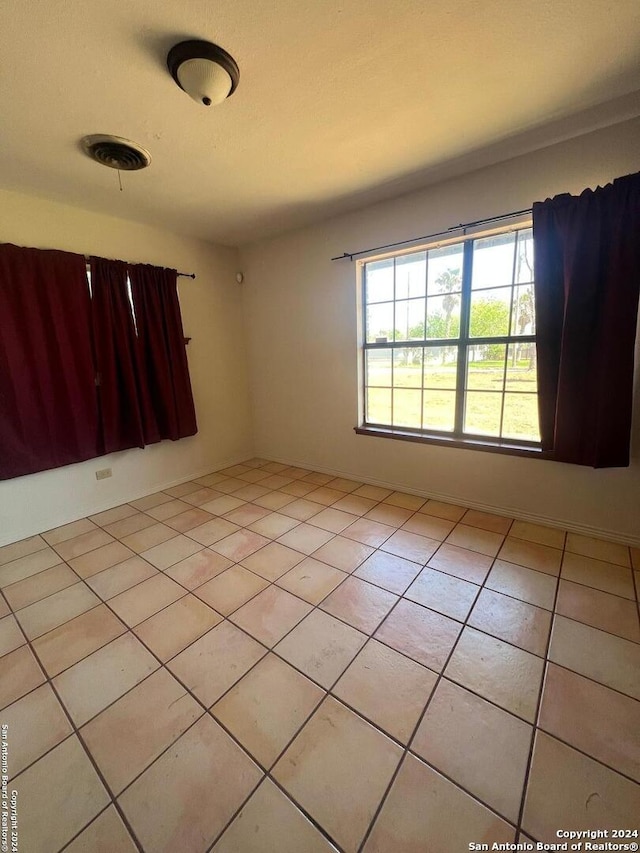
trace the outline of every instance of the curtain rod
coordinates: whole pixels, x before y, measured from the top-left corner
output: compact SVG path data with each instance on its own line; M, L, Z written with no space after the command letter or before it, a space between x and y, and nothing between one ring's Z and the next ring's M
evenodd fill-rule
M192 279L196 279L196 274L194 273L189 273L179 272L178 270L177 275L179 277L187 277ZM91 258L91 256L85 254L84 256L86 261L89 262ZM128 263L130 262L125 262Z
M356 257L361 255L370 254L387 249L398 247L447 235L454 231L478 225L526 214L532 212L532 208L527 208L477 220L449 227L447 230L402 241L387 244L375 247L365 250L361 250L353 252L344 252L341 256L332 257L330 261L335 261L348 259L351 261Z

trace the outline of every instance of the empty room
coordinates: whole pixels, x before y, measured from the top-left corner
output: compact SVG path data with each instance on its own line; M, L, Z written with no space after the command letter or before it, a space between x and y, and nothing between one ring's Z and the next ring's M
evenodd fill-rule
M6 853L459 853L478 850L638 851L640 827L640 6L635 0L396 2L345 0L60 2L6 0L0 11L0 848Z

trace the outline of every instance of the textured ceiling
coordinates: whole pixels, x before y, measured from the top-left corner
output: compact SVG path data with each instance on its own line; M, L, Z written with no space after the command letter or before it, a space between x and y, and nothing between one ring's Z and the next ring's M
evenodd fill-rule
M170 0L34 0L4 0L0 9L0 186L150 223L217 242L238 244L414 188L470 168L640 114L640 3L636 0L461 0L437 3L420 0ZM239 90L220 106L207 109L196 104L174 84L164 66L168 48L185 37L215 41L235 56L241 72ZM119 193L116 173L93 163L79 151L78 139L90 133L110 133L131 138L150 150L154 161L146 172L123 174L124 192Z

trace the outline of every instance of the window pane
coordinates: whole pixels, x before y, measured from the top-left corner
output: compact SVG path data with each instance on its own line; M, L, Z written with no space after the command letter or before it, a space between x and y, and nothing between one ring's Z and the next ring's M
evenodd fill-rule
M431 297L427 298L427 339L450 338L458 338L460 333L460 311L461 293L452 293L444 296Z
M379 386L390 387L392 383L391 361L392 350L366 350L366 386Z
M451 391L441 391L425 390L423 404L423 428L450 432L454 430L455 410L455 392Z
M461 290L463 263L463 251L462 244L455 244L450 246L432 250L428 254L428 292L429 296Z
M511 391L530 392L537 393L536 343L509 344L507 363L506 390Z
M515 245L515 232L478 239L474 242L472 286L472 290L495 287L512 283Z
M424 382L424 388L456 390L457 385L457 370L458 348L453 346L445 347L431 347L425 349Z
M388 301L393 300L394 296L393 286L394 282L394 267L393 258L375 262L367 263L365 267L366 299L367 304L375 302Z
M489 345L478 345L469 347L468 353L466 388L473 390L503 391L503 387L506 352L506 345L493 344Z
M367 407L366 418L367 422L387 425L391 425L391 389L372 388L367 390Z
M426 287L426 251L396 258L396 299L424 296Z
M422 387L422 364L423 350L417 347L416 348L394 349L394 387L409 387L418 388Z
M421 414L422 392L419 390L393 389L393 426L405 426L420 429L421 425Z
M502 288L493 290L488 290L472 293L471 302L470 329L470 337L476 337L508 336L509 332L510 309L512 288Z
M499 436L502 398L502 393L497 393L474 391L468 391L465 395L465 406L464 431L473 434L493 436Z
M503 437L517 438L535 441L540 441L538 413L538 399L536 394L513 394L507 393L505 397L503 423Z
M518 232L518 237L516 261L516 283L532 282L534 279L534 249L532 228L528 228Z
M401 341L415 339L424 340L425 299L398 300L396 303L395 330L396 334L395 339Z
M367 306L367 325L366 338L367 342L376 342L376 338L386 338L391 341L393 340L393 303L384 303L376 305Z
M528 335L535 334L535 308L533 284L517 286L514 290L514 297L512 317L512 335Z

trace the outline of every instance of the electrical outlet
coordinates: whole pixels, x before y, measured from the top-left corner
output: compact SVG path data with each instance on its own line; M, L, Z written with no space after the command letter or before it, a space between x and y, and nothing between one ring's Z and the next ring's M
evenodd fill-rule
M106 468L104 469L100 469L95 472L96 479L99 480L110 478L112 475L112 468Z

